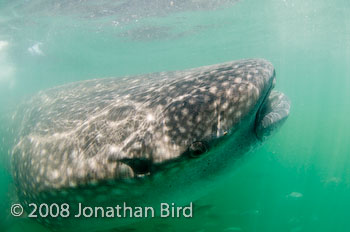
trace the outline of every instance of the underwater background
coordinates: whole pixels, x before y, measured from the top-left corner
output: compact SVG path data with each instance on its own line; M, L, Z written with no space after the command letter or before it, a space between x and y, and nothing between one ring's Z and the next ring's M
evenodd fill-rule
M265 58L274 64L277 75L277 89L287 94L292 103L291 114L281 130L251 153L246 161L223 184L219 184L203 198L195 202L194 217L189 219L146 220L129 228L113 231L194 231L299 232L306 231L329 232L343 232L350 231L350 76L350 1L346 0L212 0L172 0L134 0L124 1L98 0L94 1L52 0L0 0L0 231L8 232L23 231L49 231L45 228L24 218L13 218L10 214L10 207L14 200L8 153L13 139L9 122L11 113L20 102L41 90L73 81L107 77L140 74L161 71L179 70L245 58Z

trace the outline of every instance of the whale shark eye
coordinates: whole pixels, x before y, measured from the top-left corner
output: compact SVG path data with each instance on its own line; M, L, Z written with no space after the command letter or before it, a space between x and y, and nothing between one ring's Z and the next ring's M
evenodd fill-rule
M195 158L199 157L199 156L208 151L208 147L206 143L205 142L197 141L190 145L188 149L189 155L190 157Z

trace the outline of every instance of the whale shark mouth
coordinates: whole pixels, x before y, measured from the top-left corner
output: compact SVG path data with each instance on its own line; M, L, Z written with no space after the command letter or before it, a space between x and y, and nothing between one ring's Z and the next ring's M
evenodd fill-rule
M272 84L265 97L257 113L256 117L254 130L257 138L261 141L265 140L278 130L289 116L290 108L291 103L287 96L283 93L278 91L273 90L275 83L275 72L274 70Z

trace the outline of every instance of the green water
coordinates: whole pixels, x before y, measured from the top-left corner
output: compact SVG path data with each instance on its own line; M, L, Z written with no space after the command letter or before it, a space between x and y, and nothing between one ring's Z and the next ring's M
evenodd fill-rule
M178 70L244 58L264 57L274 64L277 74L277 89L287 94L292 101L292 112L286 123L277 134L252 153L250 157L223 185L219 185L197 202L194 219L150 220L132 227L128 231L230 231L289 232L314 231L321 232L350 231L350 148L349 144L350 78L350 2L346 0L277 0L209 1L150 1L151 7L141 1L130 1L130 5L114 4L105 0L92 2L84 1L10 1L0 0L0 186L0 231L48 231L38 225L23 218L14 218L9 215L9 208L13 200L13 194L7 154L12 139L8 129L8 115L20 101L40 90L69 82L109 76L119 76L170 70Z

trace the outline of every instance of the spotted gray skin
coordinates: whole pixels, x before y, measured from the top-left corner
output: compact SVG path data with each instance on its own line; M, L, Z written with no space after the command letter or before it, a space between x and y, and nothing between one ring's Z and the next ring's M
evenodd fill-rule
M32 203L68 202L72 205L82 201L88 205L100 205L112 206L125 201L131 206L154 205L158 202L175 200L183 203L194 200L220 176L226 175L244 154L268 136L285 121L289 113L290 103L284 94L274 91L275 73L272 64L262 59L248 59L197 68L184 71L164 72L131 77L100 79L77 82L42 91L25 103L13 117L19 125L19 131L12 155L13 176L20 202L25 205ZM84 220L39 218L39 222L59 228L62 224L65 231L82 229L90 231L116 227L121 224L121 220L108 221L102 227L101 220L96 228L91 224L85 224ZM85 219L92 221L97 219Z

